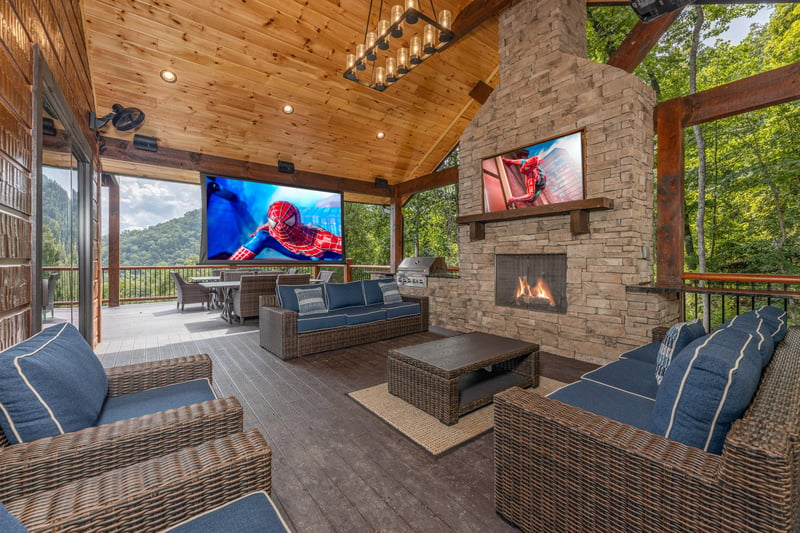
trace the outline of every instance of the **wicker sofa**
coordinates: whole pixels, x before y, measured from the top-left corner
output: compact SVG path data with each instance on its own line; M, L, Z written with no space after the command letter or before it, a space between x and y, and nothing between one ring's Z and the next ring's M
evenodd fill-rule
M397 296L402 301L394 302L384 302L380 285L395 285L375 280L365 280L356 282L338 284L334 283L302 286L277 286L278 307L261 307L259 317L260 345L281 359L289 359L324 351L356 345L419 332L427 331L429 322L428 299L423 297ZM302 312L296 295L298 291L320 291L325 306L313 312Z
M596 413L598 409L583 408L516 388L495 395L495 491L497 512L524 531L800 531L800 329L792 326L755 382L757 389L745 411L724 436L721 454L706 451ZM596 395L595 403L603 403L603 398Z

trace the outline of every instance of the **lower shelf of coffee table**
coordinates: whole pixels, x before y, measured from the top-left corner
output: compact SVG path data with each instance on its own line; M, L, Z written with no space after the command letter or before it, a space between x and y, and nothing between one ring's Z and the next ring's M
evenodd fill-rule
M464 407L473 404L481 399L490 398L497 393L514 386L526 386L530 385L532 380L530 375L526 376L512 372L489 372L480 368L480 370L462 375L458 378L459 384L459 407Z

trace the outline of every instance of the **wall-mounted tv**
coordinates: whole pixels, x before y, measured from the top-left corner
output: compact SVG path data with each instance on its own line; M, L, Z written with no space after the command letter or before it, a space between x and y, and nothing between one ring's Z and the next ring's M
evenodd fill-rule
M585 189L584 131L580 130L487 158L482 161L483 190L484 194L484 211L489 212L538 206L584 199Z
M262 263L300 262L342 262L344 255L343 232L343 193L315 189L296 187L222 176L201 175L201 187L203 194L203 221L201 247L201 263L224 263L246 261Z

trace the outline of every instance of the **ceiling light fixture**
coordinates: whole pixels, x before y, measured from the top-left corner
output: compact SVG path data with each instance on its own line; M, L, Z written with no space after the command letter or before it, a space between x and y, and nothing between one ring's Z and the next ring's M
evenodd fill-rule
M177 76L173 71L167 70L162 70L160 73L160 78L164 81L168 83L175 83L177 80Z
M294 112L294 108L292 105L288 104L283 106L282 110L284 114L291 114Z
M355 54L347 54L344 78L382 92L418 65L453 42L456 37L451 29L452 15L450 11L443 10L437 14L432 0L430 0L432 14L429 16L420 9L418 0L404 0L404 5L393 5L387 14L383 9L383 0L381 1L377 10L377 26L370 30L372 15L371 3L367 18L363 43L356 45ZM416 32L416 23L421 19L426 23L421 34Z
M381 131L376 134L376 138L380 140L381 139L385 138L385 132Z

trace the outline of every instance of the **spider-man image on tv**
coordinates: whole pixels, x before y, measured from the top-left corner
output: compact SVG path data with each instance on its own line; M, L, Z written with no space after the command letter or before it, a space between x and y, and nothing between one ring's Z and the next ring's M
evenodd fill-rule
M343 257L342 226L342 194L215 176L204 176L206 201L205 226L207 259L214 261L241 261L252 260L341 262Z

